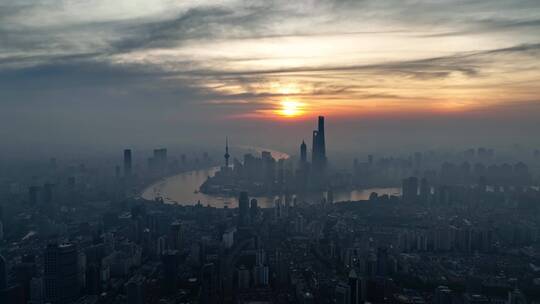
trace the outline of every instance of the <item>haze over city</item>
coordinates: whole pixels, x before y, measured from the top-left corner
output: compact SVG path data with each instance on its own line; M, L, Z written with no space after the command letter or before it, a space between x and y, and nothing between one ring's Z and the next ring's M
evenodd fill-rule
M0 304L540 304L540 25L540 0L208 0L0 0Z

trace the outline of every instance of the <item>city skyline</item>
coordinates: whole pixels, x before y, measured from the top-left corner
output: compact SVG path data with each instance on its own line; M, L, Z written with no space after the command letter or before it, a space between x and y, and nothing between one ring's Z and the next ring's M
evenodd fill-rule
M540 31L540 0L0 0L0 304L540 304Z

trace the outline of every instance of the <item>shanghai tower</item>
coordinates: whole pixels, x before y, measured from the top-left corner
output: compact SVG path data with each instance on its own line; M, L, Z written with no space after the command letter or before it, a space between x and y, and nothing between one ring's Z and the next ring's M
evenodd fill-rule
M327 160L326 155L325 135L324 124L324 116L318 116L318 129L313 131L312 156L313 173L317 175L316 178L321 177L324 175Z

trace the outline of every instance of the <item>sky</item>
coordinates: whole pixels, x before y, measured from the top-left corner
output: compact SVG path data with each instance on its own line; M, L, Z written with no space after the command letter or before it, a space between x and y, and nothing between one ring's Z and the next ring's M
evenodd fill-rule
M302 139L309 140L317 115L327 116L328 142L336 149L353 147L359 151L395 148L509 144L540 145L540 0L356 0L262 1L82 0L0 0L0 141L8 153L87 149L114 149L118 147L186 145L201 142L221 144L227 134L233 143L294 149Z

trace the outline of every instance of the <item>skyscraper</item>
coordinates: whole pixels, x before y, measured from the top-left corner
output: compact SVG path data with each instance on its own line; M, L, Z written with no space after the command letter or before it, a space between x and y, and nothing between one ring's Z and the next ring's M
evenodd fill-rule
M418 197L418 178L416 177L411 177L404 179L402 183L402 199L405 201L410 202L415 201Z
M249 200L248 193L244 191L243 190L240 194L239 199L239 226L244 226L248 224L249 208Z
M313 131L313 135L312 158L312 162L314 167L323 170L326 163L326 152L325 139L324 120L324 116L318 116L318 129Z
M123 154L124 158L123 160L124 164L124 177L131 176L132 172L132 156L131 149L125 149Z
M250 204L250 217L252 222L256 220L258 215L259 210L258 209L258 201L255 199L251 199Z
M177 287L178 281L178 272L179 262L178 251L174 250L166 250L162 255L163 279L162 283L164 290L167 294L171 294L175 292Z
M7 287L7 272L6 261L3 256L0 255L0 291L1 291Z
M350 303L353 304L357 304L359 303L361 298L360 281L358 276L355 270L351 269L349 273L349 287Z
M335 302L338 304L349 304L351 303L350 296L351 290L350 286L344 283L340 283L336 286L335 295Z
M325 137L324 122L324 116L318 116L318 129L313 131L312 156L312 169L313 177L312 179L315 183L315 187L321 187L324 183L324 178L327 160L326 155Z
M300 147L300 160L302 165L306 163L307 163L307 146L303 140L302 143Z
M166 148L160 148L158 149L154 149L153 154L154 163L159 170L163 170L166 168L168 160L168 153Z
M318 119L318 132L319 150L320 156L323 161L326 161L326 155L325 136L324 117L325 116L319 116Z
M313 131L312 142L312 164L315 165L318 161L318 155L319 157L318 148L318 131L316 130Z
M73 244L66 243L61 245L53 244L47 246L44 255L44 290L46 300L52 303L70 303L78 298L79 293L78 266L78 252L77 247Z
M179 221L175 221L170 225L169 232L169 249L177 250L181 250L182 238L182 225Z

